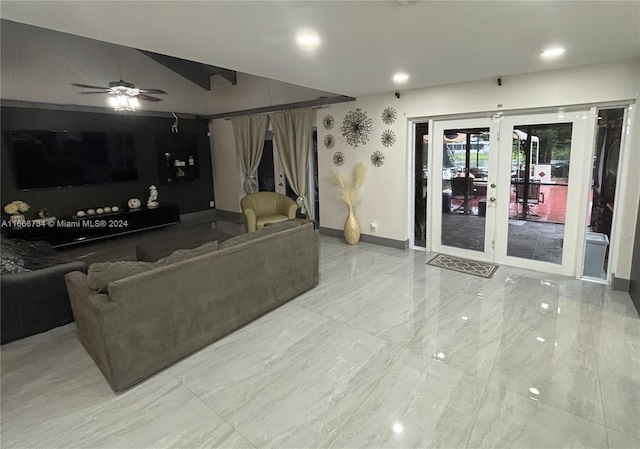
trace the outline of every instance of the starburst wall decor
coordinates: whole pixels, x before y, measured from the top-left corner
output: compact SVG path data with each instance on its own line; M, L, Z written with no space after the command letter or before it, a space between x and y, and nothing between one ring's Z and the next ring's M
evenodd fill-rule
M383 165L384 163L385 156L384 155L381 151L376 151L370 156L371 164L375 167L379 167Z
M390 147L391 146L395 143L396 139L395 134L392 130L386 130L382 133L381 140L382 144L386 147Z
M342 166L344 163L345 155L341 152L335 152L333 156L333 161L334 165L338 166Z
M347 113L343 121L343 124L341 128L342 133L346 140L347 144L356 147L360 144L365 145L369 139L369 134L373 132L373 120L367 116L367 113L358 108L354 111Z
M324 138L324 144L325 148L330 149L334 147L335 145L335 137L331 134L327 134Z
M391 107L388 107L383 110L381 117L384 124L389 125L393 124L395 121L397 117L397 113L395 109Z
M330 130L333 129L335 122L334 118L330 115L326 115L323 119L322 121L323 125L326 130Z

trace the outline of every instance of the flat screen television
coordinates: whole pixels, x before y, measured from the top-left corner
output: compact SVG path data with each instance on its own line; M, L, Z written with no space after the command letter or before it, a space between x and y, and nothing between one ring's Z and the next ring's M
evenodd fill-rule
M99 184L137 180L138 176L133 134L124 132L51 131L47 130L13 130L7 132L15 177L18 190L24 190L93 184Z

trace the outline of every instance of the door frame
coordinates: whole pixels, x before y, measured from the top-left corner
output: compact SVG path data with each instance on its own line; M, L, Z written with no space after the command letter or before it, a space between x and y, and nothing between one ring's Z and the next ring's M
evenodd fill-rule
M586 233L586 213L591 164L591 158L595 128L595 116L592 108L573 111L505 115L501 122L500 154L504 154L511 149L512 143L510 133L515 126L525 124L530 125L572 122L571 146L567 200L562 256L562 264L558 264L516 257L507 255L509 216L509 208L500 208L498 212L496 234L496 252L498 256L496 263L543 272L552 273L575 277L581 275L584 244ZM500 175L501 182L498 186L498 197L509 195L510 183L510 173L505 172L511 168L505 164L499 168L503 171Z
M586 211L588 200L591 155L595 139L597 106L584 107L520 110L496 113L442 116L429 118L413 118L409 120L411 128L410 136L414 137L416 122L429 122L429 147L428 164L430 173L442 173L442 158L439 151L434 151L436 130L444 129L446 123L465 121L469 123L480 123L479 127L486 127L487 123L498 124L498 132L503 133L503 120L523 122L527 118L543 120L537 123L554 123L543 121L554 116L558 122L572 121L572 147L569 179L574 181L568 187L565 227L576 231L565 235L563 249L563 263L560 265L508 256L506 251L508 226L508 207L499 207L494 215L489 212L490 207L497 207L487 202L487 220L495 220L492 225L495 233L492 240L489 235L485 235L485 252L468 251L446 246L445 253L478 260L492 261L499 264L581 278L586 232ZM426 251L440 252L444 248L440 244L441 222L434 217L442 211L442 195L429 195L427 207L427 234ZM510 171L508 176L503 172L511 165L505 163L499 176L496 170L500 162L497 158L505 151L499 142L494 142L494 128L491 132L490 148L496 148L490 155L490 167L494 167L492 180L491 168L487 184L498 181L497 176L502 178L495 191L497 198L508 198L510 185ZM437 183L441 183L442 175L429 177L427 184L430 192L439 191L441 186L435 189ZM495 251L487 253L491 246L495 241ZM492 196L488 188L487 197ZM413 199L412 190L409 198ZM487 229L491 224L487 221ZM510 146L510 139L506 139Z

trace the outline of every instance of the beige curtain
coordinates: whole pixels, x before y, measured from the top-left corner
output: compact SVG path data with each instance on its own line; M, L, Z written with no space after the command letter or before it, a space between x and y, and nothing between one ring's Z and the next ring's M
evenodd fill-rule
M258 188L256 173L262 156L267 125L268 117L265 115L254 115L252 116L246 116L234 117L231 119L234 132L236 150L240 157L244 177L243 188L246 193L256 192Z
M298 196L296 202L302 211L309 219L313 219L313 210L310 206L306 196L309 160L309 151L311 132L311 109L299 109L269 114L273 129L275 145L277 145L279 157L287 179L291 187Z

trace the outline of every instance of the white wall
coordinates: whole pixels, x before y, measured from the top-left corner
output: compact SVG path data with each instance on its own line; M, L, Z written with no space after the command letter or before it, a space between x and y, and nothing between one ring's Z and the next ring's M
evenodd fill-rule
M498 111L556 107L574 105L637 100L640 83L640 60L629 60L620 62L529 74L503 78L502 86L498 86L494 79L400 92L402 98L396 99L393 93L359 98L356 102L334 105L318 114L319 169L321 226L341 230L346 216L346 209L335 197L336 190L330 173L333 168L332 155L340 150L347 156L343 171L351 170L358 161L365 161L369 166L369 175L362 190L362 200L356 208L356 215L363 233L400 241L408 241L410 228L409 218L413 207L409 200L413 174L412 169L413 146L409 119L441 116L485 113L489 115ZM628 158L625 163L625 175L621 181L620 210L616 234L619 240L612 271L620 278L628 279L635 228L635 221L640 193L640 178L636 173L640 163L640 146L637 129L640 125L636 114L627 147ZM346 113L359 107L374 119L374 131L368 144L357 148L349 147L341 136L340 127ZM384 126L379 118L382 110L390 105L397 110L399 120L392 127ZM385 149L380 142L380 133L388 127L396 131L397 143L389 149ZM374 150L381 150L386 156L384 165L378 169L369 164L369 156ZM328 132L322 126L322 118L328 114L334 115L336 126ZM336 145L331 151L324 148L323 139L330 132L336 137ZM369 230L369 222L376 222L379 230L374 233Z
M198 114L208 114L208 92L174 72L134 49L13 22L3 21L1 29L1 99L57 104L108 107L106 94L82 95L77 92L90 90L70 85L75 83L104 86L110 81L116 81L122 78L142 88L158 88L166 91L168 95L157 95L164 101L151 103L143 101L140 109Z
M406 240L408 225L406 181L408 177L407 156L406 122L401 104L392 94L381 96L365 97L355 102L332 105L326 109L319 110L317 116L320 211L320 223L323 228L342 229L349 209L337 196L337 188L334 183L332 171L334 167L348 179L352 179L352 171L357 162L364 161L368 168L367 177L360 191L360 200L353 209L361 228L362 233L395 240ZM364 112L373 120L374 131L366 144L353 147L348 145L340 130L345 114L359 107ZM389 106L396 108L399 116L393 125L384 125L381 118L382 111ZM381 133L385 130L392 130L396 136L396 143L388 149L381 144ZM379 150L386 156L382 167L374 167L370 162L371 154ZM333 130L325 130L322 124L322 119L329 114L336 120ZM336 167L333 163L333 155L339 151L345 154L344 166ZM325 148L324 139L329 134L334 135L336 142L335 148L330 149ZM378 226L375 234L369 230L372 222Z
M232 124L230 120L218 119L210 121L209 128L210 129L214 188L215 203L216 209L233 212L241 212L240 205L240 200L244 195L242 185L241 169L235 146L235 142Z

